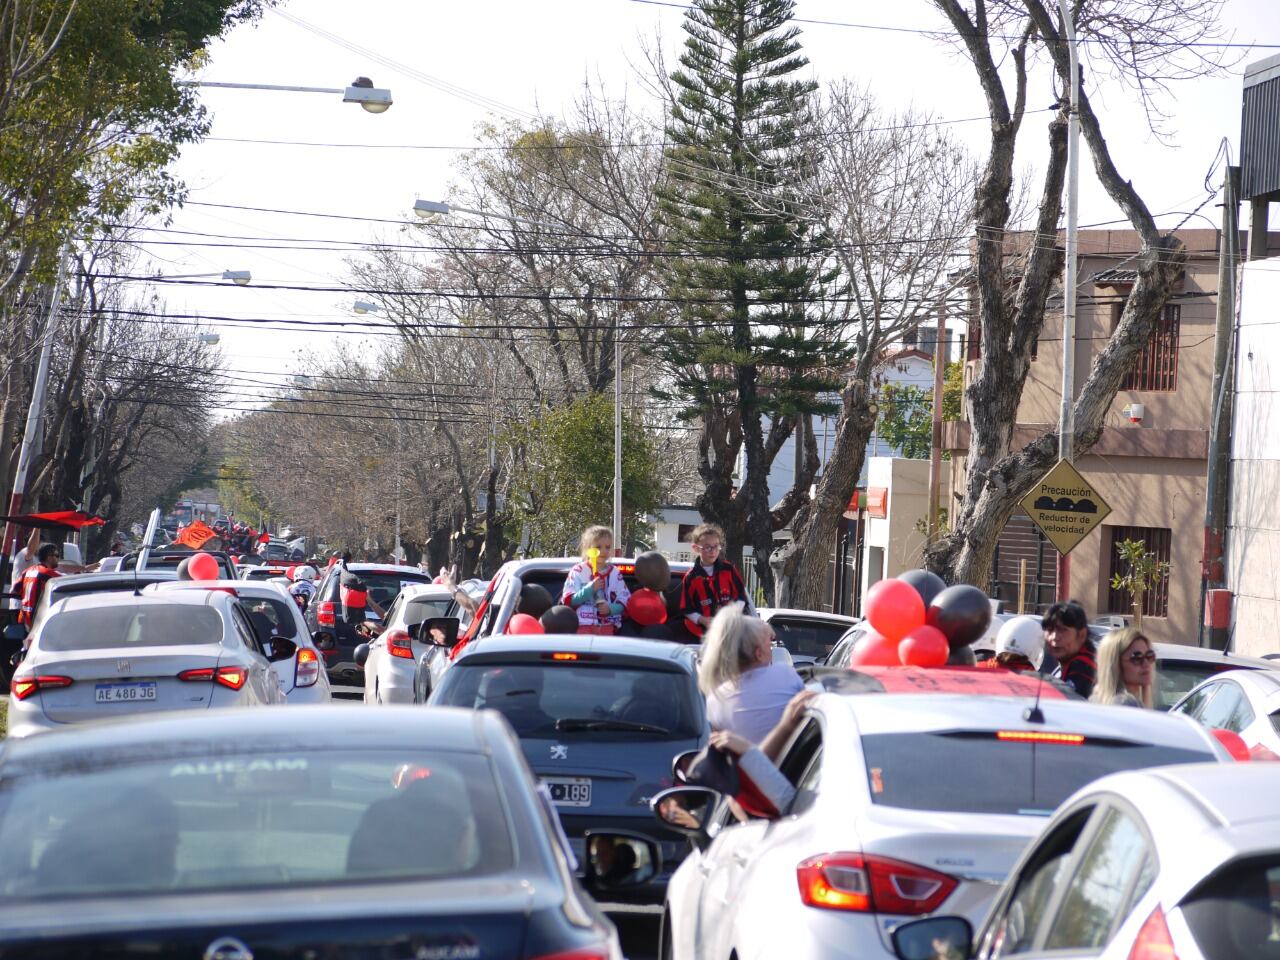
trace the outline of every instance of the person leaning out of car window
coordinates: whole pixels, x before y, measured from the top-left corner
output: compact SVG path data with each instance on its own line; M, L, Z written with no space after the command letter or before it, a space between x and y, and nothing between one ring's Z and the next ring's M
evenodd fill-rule
M578 616L578 634L613 635L619 630L630 593L618 568L609 562L613 554L613 534L609 527L593 526L585 530L580 542L582 560L569 570L561 595L561 603L574 609Z
M787 704L803 687L803 682L790 663L773 663L774 632L767 622L747 614L740 603L719 610L705 635L698 673L699 687L706 697L708 719L713 730L728 730L755 744L761 743L782 717Z
M1089 700L1094 703L1152 708L1156 654L1147 637L1134 626L1109 633L1099 644L1097 659L1097 681Z
M1097 678L1097 653L1095 645L1088 635L1088 619L1083 607L1075 600L1053 603L1041 621L1046 650L1056 659L1058 665L1051 677L1059 679L1071 686L1079 695L1087 699L1092 694Z

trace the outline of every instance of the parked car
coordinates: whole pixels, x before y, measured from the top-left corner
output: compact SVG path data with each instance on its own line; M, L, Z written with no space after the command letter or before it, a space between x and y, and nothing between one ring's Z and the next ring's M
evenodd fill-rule
M320 707L305 711L222 711L196 717L189 712L3 743L0 759L0 958L192 958L301 960L308 957L505 958L536 960L571 957L621 959L615 928L574 880L569 851L507 725L497 714L442 710ZM638 864L635 877L654 866Z
M938 916L903 925L893 933L897 955L905 960L931 960L936 956L996 958L1017 955L1114 960L1265 960L1277 955L1276 930L1280 922L1280 817L1272 801L1280 787L1280 764L1246 763L1224 766L1201 764L1117 774L1096 781L1063 805L1036 842L1022 856L976 938L967 917Z
M1274 671L1280 668L1280 662L1217 651L1213 649L1181 644L1157 642L1151 645L1157 654L1156 674L1157 688L1154 692L1154 705L1157 709L1168 710L1196 686L1208 678L1232 670L1257 670Z
M1188 715L1208 728L1228 730L1239 735L1255 759L1280 760L1280 672L1273 670L1235 670L1219 674L1201 683L1174 705L1170 711Z
M144 569L149 570L168 570L175 571L182 561L191 557L195 551L187 549L155 548L148 553ZM228 553L221 551L202 551L210 554L218 562L221 578L233 580L236 576L235 567ZM119 569L124 572L136 568L140 553L132 553L124 555Z
M237 575L239 579L246 581L258 581L265 582L275 578L287 576L288 566L276 564L248 565L242 564L237 567Z
M778 819L739 819L731 805L704 787L673 788L652 801L661 822L669 823L669 804L681 806L695 849L669 882L662 926L662 956L669 958L738 957L884 957L892 954L889 931L904 920L944 910L980 922L1017 858L1059 804L1090 781L1117 770L1228 758L1225 750L1202 728L1182 718L1135 710L1119 725L1115 708L1062 700L944 694L855 694L819 695L778 764L797 792L794 800Z
M297 651L292 641L280 637L266 646L258 640L248 616L236 598L224 592L204 590L148 595L125 593L73 596L56 603L31 635L28 651L10 682L9 737L22 736L64 725L121 715L179 709L202 711L210 707L250 706L283 703L286 699L271 669L271 661L291 659Z
M296 651L293 657L272 662L271 668L290 705L327 703L332 699L330 682L323 666L323 659L307 629L306 624L296 601L276 584L240 581L170 581L147 589L147 593L169 594L175 591L210 590L229 592L239 600L242 608L247 614L259 642L266 646L273 637L283 637L295 644Z
M629 893L629 898L659 901L670 872L689 851L682 837L657 825L648 811L649 798L671 784L672 757L704 745L709 734L704 699L697 689L694 653L685 645L623 637L526 635L485 637L471 644L445 673L429 704L498 710L511 723L532 769L547 786L580 861L585 860L586 841L593 832L631 833L652 840L659 848L663 873Z
M416 567L373 563L350 563L345 566L335 564L326 570L305 613L307 625L324 657L331 681L364 687L364 669L355 662L354 649L366 640L356 632L356 623L346 621L340 597L340 579L343 568L357 575L368 585L370 598L385 612L405 585L430 584L432 576ZM370 610L371 619L379 619Z
M364 703L383 704L425 702L426 697L416 689L420 672L426 667L422 678L427 696L449 662L449 646L416 636L422 624L429 619L451 616L455 606L450 588L428 583L405 586L387 611L383 632L369 643L367 658L364 664Z
M825 659L848 630L859 622L858 618L824 612L794 609L762 607L758 611L760 617L770 624L774 630L777 641L789 651L793 662L799 665Z

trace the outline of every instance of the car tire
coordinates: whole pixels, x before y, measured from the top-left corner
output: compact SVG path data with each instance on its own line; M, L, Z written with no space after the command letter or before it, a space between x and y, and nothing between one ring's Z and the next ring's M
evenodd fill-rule
M671 923L669 909L664 908L660 922L659 935L659 960L673 960L674 956L671 934Z

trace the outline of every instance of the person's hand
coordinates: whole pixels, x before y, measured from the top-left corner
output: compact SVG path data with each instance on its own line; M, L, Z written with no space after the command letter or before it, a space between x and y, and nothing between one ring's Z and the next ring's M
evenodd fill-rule
M440 584L450 591L451 594L457 590L457 586L453 569L441 567L438 574Z
M818 695L816 691L805 689L793 696L784 709L780 722L792 728L799 724L809 703Z
M605 589L607 585L606 578L602 575L596 575L591 582L593 588L598 591L601 591Z
M672 824L692 829L698 829L700 825L699 821L695 818L673 797L669 797L660 802L659 809L663 819Z
M714 731L710 736L709 742L712 747L723 752L728 752L740 757L752 748L752 743L741 736L726 730Z
M598 615L603 618L611 617L612 612L609 603L604 600L598 600L595 605Z

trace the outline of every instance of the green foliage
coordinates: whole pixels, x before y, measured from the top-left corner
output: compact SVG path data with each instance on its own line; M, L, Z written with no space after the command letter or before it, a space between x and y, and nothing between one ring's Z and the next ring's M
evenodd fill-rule
M250 461L247 457L228 456L225 462L218 470L217 488L220 502L224 510L232 513L237 517L256 524L260 518L270 519L272 515L266 495L257 489L249 476Z
M947 364L944 376L943 405L943 421L958 421L963 419L964 385L964 365L962 361L956 361Z
M900 450L902 457L912 459L928 459L931 447L933 391L912 385L888 383L882 388L880 396L880 419L878 430L880 438L893 447ZM948 363L944 377L942 412L944 420L959 420L961 415L963 402L963 365L959 362ZM944 452L944 459L950 455Z
M614 410L610 397L595 393L549 411L512 430L507 440L525 453L512 481L512 513L528 532L533 549L559 554L591 524L609 523L612 513ZM647 534L642 518L660 506L662 486L653 444L639 422L623 417L623 534L617 546Z
M1141 628L1145 595L1169 576L1170 564L1166 561L1159 561L1155 553L1147 551L1144 541L1123 540L1113 545L1123 562L1128 564L1128 572L1114 575L1111 581L1112 589L1125 591L1130 595L1134 614L1135 626Z

